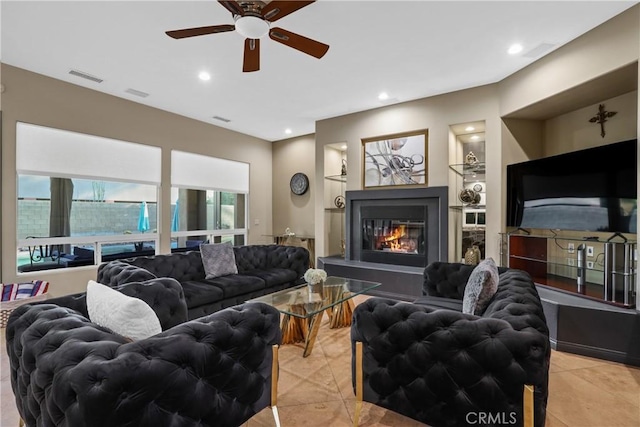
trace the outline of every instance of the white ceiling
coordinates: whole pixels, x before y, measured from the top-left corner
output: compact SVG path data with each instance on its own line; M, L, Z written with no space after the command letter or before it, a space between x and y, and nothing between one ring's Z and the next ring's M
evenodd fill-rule
M276 21L274 25L330 45L328 53L319 60L267 38L261 42L261 71L242 73L243 38L235 32L208 35L176 40L164 35L167 30L233 23L232 15L215 0L185 1L20 1L2 0L1 5L1 60L5 63L164 110L272 141L315 132L315 121L323 119L499 81L639 2L633 1L344 1L320 0ZM72 68L104 79L101 84L68 74ZM510 56L505 52L515 41L525 46L521 54ZM550 44L552 48L537 56L526 55L543 44ZM199 81L198 74L204 69L213 75L209 82ZM149 93L146 99L126 93L127 88ZM385 90L391 98L383 102L376 97ZM232 120L228 124L215 120L214 115ZM293 131L288 135L283 132L287 127Z

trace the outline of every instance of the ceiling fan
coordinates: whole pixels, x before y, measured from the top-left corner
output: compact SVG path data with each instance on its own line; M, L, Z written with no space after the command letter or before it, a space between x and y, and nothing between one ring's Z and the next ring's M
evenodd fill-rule
M218 2L232 14L235 24L226 24L167 31L166 34L174 39L178 39L224 32L236 31L245 37L243 65L243 72L251 72L260 70L260 39L268 34L271 39L317 58L323 57L329 49L329 45L322 43L277 27L270 27L272 23L316 1L288 1L274 0L269 2L265 1L240 1L220 1Z

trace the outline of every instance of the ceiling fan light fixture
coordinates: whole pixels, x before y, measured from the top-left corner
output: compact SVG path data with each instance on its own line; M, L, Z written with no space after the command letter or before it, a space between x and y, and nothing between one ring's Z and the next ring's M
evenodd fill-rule
M253 39L258 39L266 35L269 31L269 23L261 18L253 16L241 16L236 19L235 23L235 27L236 31L246 38Z

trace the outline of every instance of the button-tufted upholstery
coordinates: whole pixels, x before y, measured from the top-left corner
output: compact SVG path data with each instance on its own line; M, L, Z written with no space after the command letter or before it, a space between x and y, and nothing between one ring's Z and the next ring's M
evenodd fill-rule
M464 291L467 281L475 266L459 263L437 262L433 262L426 267L423 274L424 281L423 284L423 295L462 300L464 295ZM500 274L508 269L505 267L497 267Z
M119 259L111 262L103 264L98 270L97 281L101 283L112 287L131 282L140 282L156 278L157 276L153 274L149 271L121 261Z
M98 282L112 286L134 280L146 280L154 277L175 279L182 285L188 310L188 318L192 319L204 316L224 308L233 306L250 299L303 283L303 275L309 267L309 252L306 248L278 245L257 245L235 246L234 252L238 274L218 277L214 279L205 279L205 273L200 252L196 251L150 256L144 256L101 264L98 268Z
M548 391L548 376L550 352L549 334L541 302L534 284L529 275L524 271L502 268L498 289L482 316L467 315L454 310L381 298L371 298L356 307L351 332L354 356L356 342L363 342L364 400L400 413L435 427L444 426L465 426L477 421L479 412L492 415L497 424L515 418L518 426L523 424L522 398L524 384L534 385L535 426L544 426ZM439 263L425 274L425 285L443 300L443 295L463 296L467 276L467 265Z
M111 287L126 295L140 299L146 302L154 311L158 317L163 331L176 325L187 321L187 306L182 286L175 279L169 278L156 278L141 282L129 282ZM78 312L83 316L89 318L86 303L86 292L64 296L53 299L45 300L46 303L58 305L72 309Z
M47 303L24 305L14 310L9 319L6 333L11 372L11 383L20 415L28 426L59 426L82 427L238 426L271 403L272 345L280 343L279 313L275 308L259 303L249 303L223 310L209 316L177 325L153 337L133 342L94 324L75 310Z

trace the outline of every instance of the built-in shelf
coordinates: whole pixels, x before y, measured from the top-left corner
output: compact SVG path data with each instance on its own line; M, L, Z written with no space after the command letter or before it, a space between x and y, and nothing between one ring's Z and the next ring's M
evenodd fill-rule
M455 205L449 206L450 209L457 210L462 210L463 208L476 209L486 209L486 205L474 205L468 204L470 205Z
M345 210L344 206L341 208L336 205L336 201L339 197L343 201L337 205L344 203L346 190L347 176L346 152L342 147L344 143L327 144L324 150L323 193L323 205L325 232L323 254L344 256L345 234Z
M485 163L480 162L472 165L466 164L452 164L448 166L455 174L456 199L451 201L457 203L449 206L454 215L458 215L462 224L462 231L460 235L461 239L457 245L456 256L455 261L458 262L464 259L465 254L468 249L475 245L479 247L482 260L485 256L485 247L484 243L485 239L486 210L485 197L486 192L485 171ZM463 203L460 199L460 193L463 189L470 190L480 196L479 204L469 204Z
M594 238L586 239L570 236L501 233L504 247L506 247L508 267L520 269L528 272L536 283L576 294L588 298L623 307L634 307L636 290L636 240L612 239L608 240Z
M459 175L462 176L482 175L486 174L486 168L484 162L481 162L473 164L453 164L449 165L449 168Z
M330 176L325 176L325 179L333 181L342 182L346 182L347 176L348 175L328 175Z
M510 236L537 237L559 241L576 242L589 243L587 242L598 243L605 243L609 242L614 243L637 243L637 239L625 237L614 236L614 233L608 234L604 232L597 232L601 234L606 234L606 236L589 236L585 237L543 234L528 234L525 232L511 232L507 233L500 233ZM585 234L589 234L589 232L585 232Z

